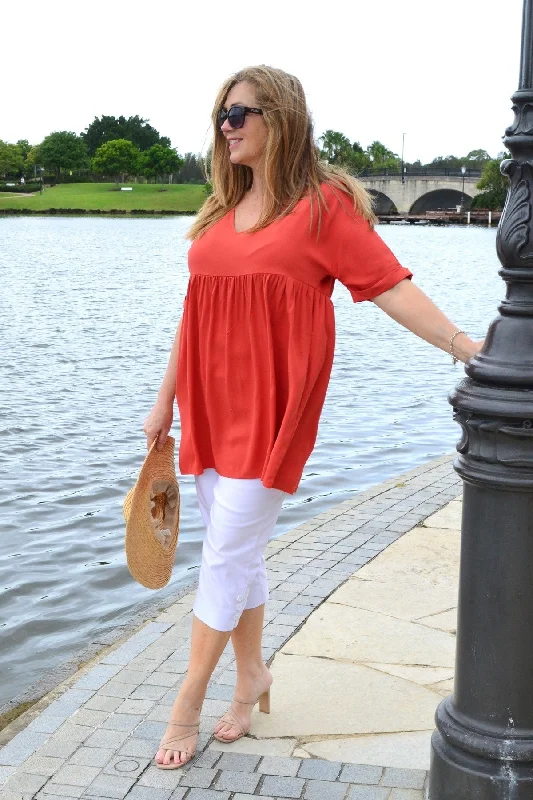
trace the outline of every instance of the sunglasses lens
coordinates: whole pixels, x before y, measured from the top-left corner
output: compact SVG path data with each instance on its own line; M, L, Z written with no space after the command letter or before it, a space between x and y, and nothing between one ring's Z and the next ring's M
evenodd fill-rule
M228 115L228 119L230 124L232 128L237 129L242 127L244 123L245 117L245 113L244 109L237 106L234 106L229 110Z

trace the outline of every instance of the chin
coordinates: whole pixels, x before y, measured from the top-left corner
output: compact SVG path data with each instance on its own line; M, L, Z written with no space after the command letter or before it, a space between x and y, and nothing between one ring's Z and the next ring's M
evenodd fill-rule
M246 159L236 153L235 154L231 153L230 154L230 159L231 163L240 165L247 166Z

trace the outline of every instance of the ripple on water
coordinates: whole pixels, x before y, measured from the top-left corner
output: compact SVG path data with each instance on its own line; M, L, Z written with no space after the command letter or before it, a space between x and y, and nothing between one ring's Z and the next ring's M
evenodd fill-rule
M132 581L125 563L122 500L134 482L146 451L142 427L165 369L187 287L187 245L182 236L191 223L189 217L165 219L2 218L2 248L0 312L0 369L3 391L0 400L0 504L3 534L0 538L0 626L2 630L0 703L16 696L54 666L110 630L125 624L154 594ZM334 295L337 335L334 367L315 448L307 464L297 493L286 498L276 530L278 534L354 494L453 449L458 436L446 398L463 373L452 369L449 358L400 328L370 303L354 304L345 288L337 285ZM390 226L378 230L420 285L460 327L481 339L504 292L497 271L494 229ZM200 557L202 526L191 475L180 478L181 506L180 541L169 592L195 577ZM173 432L179 442L179 421L176 416Z

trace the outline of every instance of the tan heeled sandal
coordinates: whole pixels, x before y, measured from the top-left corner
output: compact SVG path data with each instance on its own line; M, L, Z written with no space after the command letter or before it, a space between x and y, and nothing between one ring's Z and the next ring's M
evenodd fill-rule
M159 745L159 749L170 750L174 752L186 753L188 757L185 761L176 764L173 759L170 764L161 764L155 761L156 766L161 769L177 769L183 767L193 758L196 753L196 748L193 752L174 745L192 736L199 734L199 721L195 724L184 724L173 722L167 723L173 726L185 728L192 728L193 730L180 736L176 736L162 739Z
M231 707L219 720L216 724L226 723L238 729L240 733L235 737L229 738L214 734L214 738L223 743L231 743L245 736L249 733L250 727L246 729ZM233 702L239 703L245 705L251 705L252 707L259 703L259 711L265 713L270 713L270 688L262 693L256 701L245 701L234 699Z

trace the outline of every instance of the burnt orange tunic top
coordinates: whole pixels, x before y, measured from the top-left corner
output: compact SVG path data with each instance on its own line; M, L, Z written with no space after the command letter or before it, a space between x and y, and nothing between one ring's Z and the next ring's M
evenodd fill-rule
M176 390L181 426L179 465L182 474L200 474L207 468L215 468L221 476L236 478L260 478L265 487L274 487L292 495L297 489L306 462L314 446L333 361L335 338L334 308L331 299L336 278L348 288L355 302L372 299L413 274L399 262L377 233L354 209L349 196L325 183L321 185L329 210L323 210L320 235L316 238L316 224L310 232L310 199L302 198L290 214L253 233L236 233L233 209L191 244L188 256L190 276L185 300L179 349ZM313 204L313 219L317 220L317 203Z

